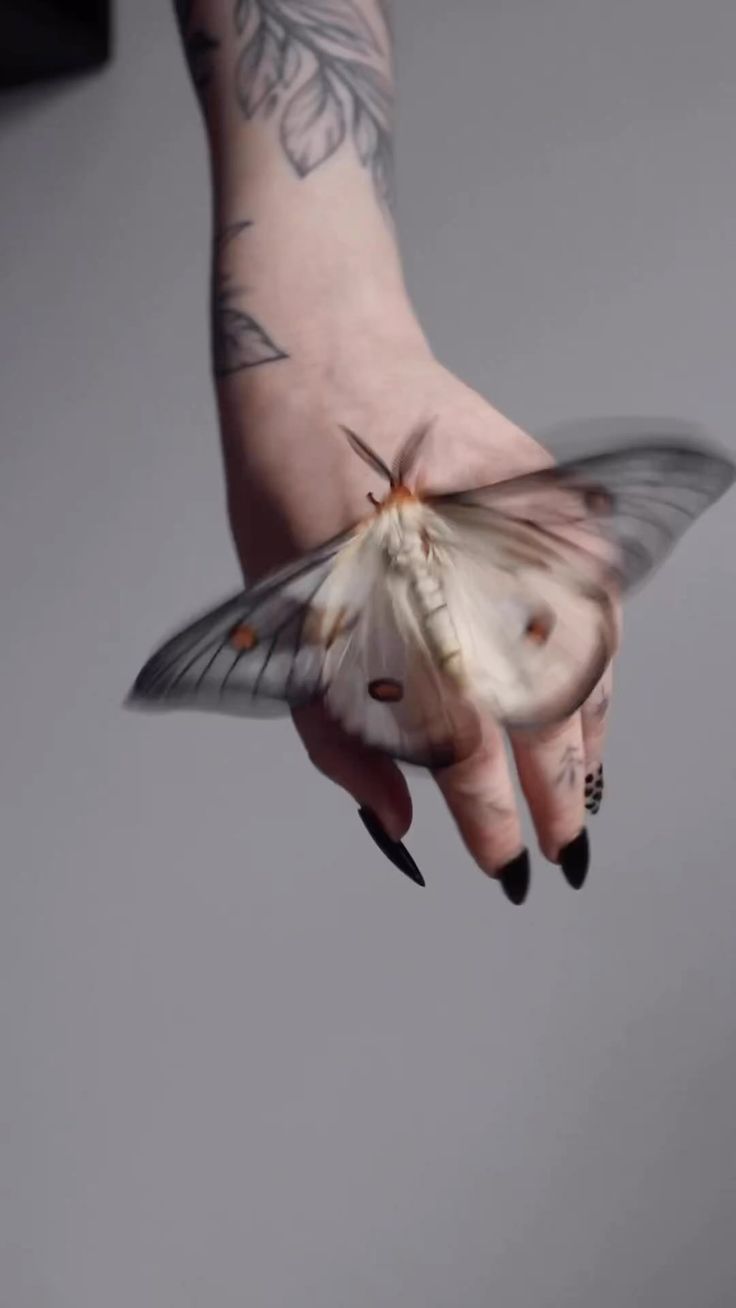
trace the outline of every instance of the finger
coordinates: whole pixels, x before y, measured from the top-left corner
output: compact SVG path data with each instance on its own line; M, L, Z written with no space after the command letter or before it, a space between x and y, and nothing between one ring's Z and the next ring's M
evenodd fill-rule
M486 874L499 879L506 895L513 903L520 904L526 899L529 883L529 865L528 852L524 847L520 823L502 735L493 723L483 721L481 743L469 757L441 769L435 769L433 775L458 827L461 836L471 855Z
M598 812L602 801L604 785L603 756L613 685L612 669L610 663L603 676L581 708L585 764L584 796L586 809L594 815Z
M351 794L358 804L361 821L376 844L392 863L419 885L425 884L422 874L401 839L411 825L412 803L406 780L398 767L390 758L350 738L326 713L321 705L310 705L293 712L295 724L313 765L328 778Z
M608 725L613 683L612 663L610 660L599 682L581 708L585 762L584 798L586 811L596 815L601 805L604 789L603 752ZM621 644L623 615L620 595L612 594L615 635L614 653Z
M576 888L581 888L587 874L589 857L588 841L584 823L584 774L585 766L581 717L578 713L553 728L537 732L511 735L512 747L522 789L532 817L541 850L547 859L560 865L568 882Z

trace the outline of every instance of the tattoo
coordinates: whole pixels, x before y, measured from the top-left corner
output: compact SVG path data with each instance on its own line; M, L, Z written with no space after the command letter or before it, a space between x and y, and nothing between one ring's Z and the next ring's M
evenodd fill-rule
M566 786L572 790L576 785L583 766L583 759L580 751L575 746L567 746L563 752L560 762L560 768L554 779L555 785L559 787Z
M219 42L200 26L192 27L192 16L195 0L174 0L177 19L183 42L191 77L201 99L206 88L211 81L214 51L219 48Z
M597 720L601 720L605 715L608 709L610 703L610 699L605 689L602 689L599 697L592 709L592 714Z
M290 357L273 340L251 315L239 306L247 291L227 270L225 251L253 222L246 220L226 226L215 239L212 286L212 347L214 376L221 378L244 369Z
M236 68L236 95L242 112L249 120L260 112L266 118L278 112L280 142L286 156L300 179L308 175L337 152L351 135L360 163L370 172L379 200L391 209L393 182L392 124L393 88L387 70L390 59L355 0L234 0L234 23L242 44ZM386 0L379 0L381 15L387 12Z

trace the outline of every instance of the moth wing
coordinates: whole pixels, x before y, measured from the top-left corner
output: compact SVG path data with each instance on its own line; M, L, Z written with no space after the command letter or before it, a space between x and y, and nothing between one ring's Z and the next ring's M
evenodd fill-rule
M460 494L436 497L429 504L442 522L442 545L449 559L448 602L475 688L506 725L537 726L569 715L585 700L616 646L613 598L641 581L655 568L694 519L729 487L734 477L734 466L722 455L696 443L651 441L597 454Z
M250 588L240 592L186 626L157 649L141 669L127 701L136 707L201 709L248 716L267 716L310 701L321 693L326 650L324 629L330 580L346 569L346 555L353 547L352 532L325 544ZM341 613L341 623L348 624L352 615ZM353 604L360 601L360 595L353 595Z
M736 474L735 466L725 455L698 442L677 439L640 442L584 457L460 494L439 497L431 503L453 515L453 509L472 508L486 520L488 528L509 532L513 523L525 527L529 546L569 554L571 545L578 547L578 564L599 577L605 572L620 591L627 591L645 579L664 558L693 521L728 489Z
M588 570L575 566L575 553L566 559L542 547L532 551L523 532L517 541L513 532L500 533L470 512L441 513L444 529L440 558L444 597L455 631L470 695L508 728L533 728L551 724L570 715L582 704L599 679L616 646L615 614L609 593Z
M329 713L348 733L402 761L426 767L445 766L470 754L480 738L477 713L441 674L428 646L405 576L388 571L379 554L371 552L368 563L371 589L346 642L330 651L325 670L325 704Z

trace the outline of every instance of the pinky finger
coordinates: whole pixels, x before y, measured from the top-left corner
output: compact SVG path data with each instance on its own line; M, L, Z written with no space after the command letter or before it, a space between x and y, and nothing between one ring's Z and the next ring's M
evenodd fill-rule
M594 815L598 813L603 798L604 782L603 754L608 725L613 685L612 671L610 663L603 676L581 709L585 763L585 806L587 811Z

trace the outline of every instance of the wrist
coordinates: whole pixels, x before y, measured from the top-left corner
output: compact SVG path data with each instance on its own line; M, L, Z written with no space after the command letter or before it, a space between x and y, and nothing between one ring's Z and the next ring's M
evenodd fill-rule
M214 369L219 385L237 373L239 382L277 394L285 388L312 391L316 397L343 388L344 379L359 377L361 389L401 358L430 357L431 351L405 288L399 253L391 230L371 212L361 224L354 213L332 226L325 215L308 207L289 212L262 206L251 196L252 204L229 208L227 220L218 212L215 228L213 270L213 321Z
M406 432L414 407L409 398L419 392L428 404L427 417L432 417L431 383L438 369L414 316L400 326L387 304L379 322L352 323L339 339L332 329L314 330L310 351L237 372L217 381L217 395L231 522L240 559L250 576L257 575L342 530L365 512L370 479L352 452L340 427L344 425L362 434L390 462Z
M392 232L384 224L363 223L345 214L339 224L318 213L275 213L253 204L240 206L226 222L218 221L215 237L215 282L226 283L230 292L247 296L250 306L262 314L286 342L283 347L290 356L300 350L302 359L346 335L358 335L363 329L374 335L416 336L420 330L405 286L399 253Z

